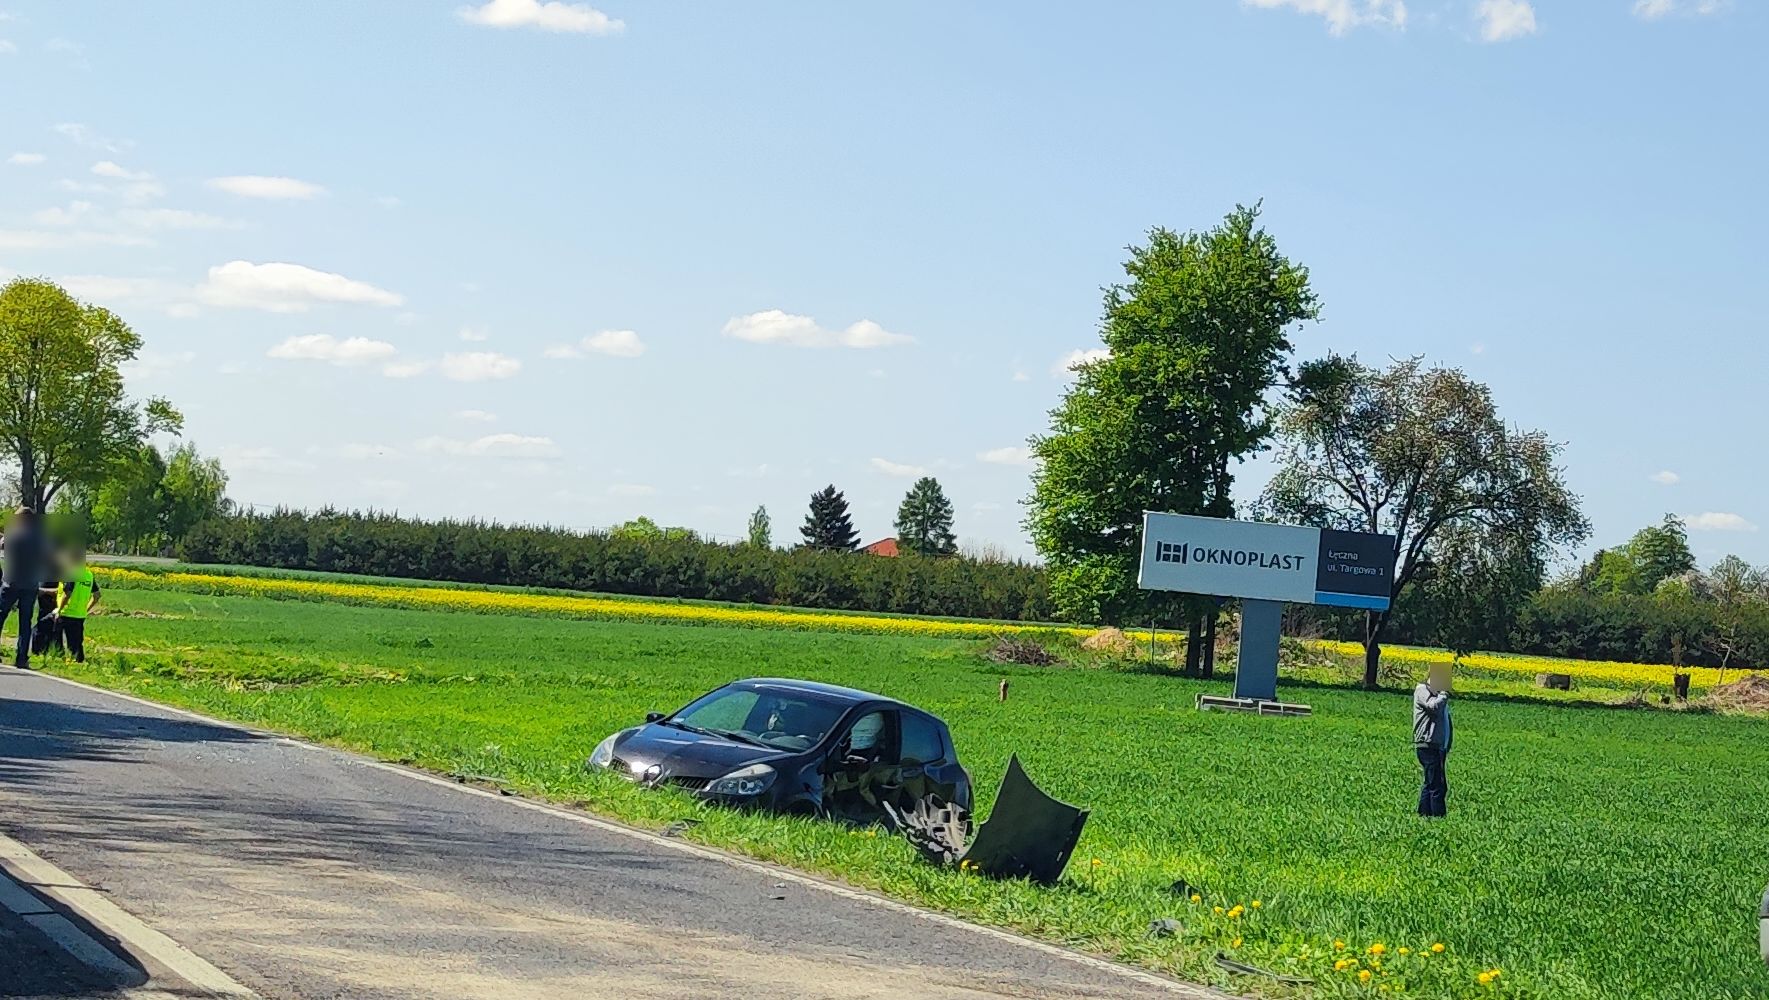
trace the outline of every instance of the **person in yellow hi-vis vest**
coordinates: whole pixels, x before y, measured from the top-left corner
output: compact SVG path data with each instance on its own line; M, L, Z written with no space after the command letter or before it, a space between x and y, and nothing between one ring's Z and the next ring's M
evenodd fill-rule
M84 552L76 550L72 555L72 565L61 596L57 612L60 636L76 662L84 662L84 628L86 619L99 603L100 591L91 568L87 565Z

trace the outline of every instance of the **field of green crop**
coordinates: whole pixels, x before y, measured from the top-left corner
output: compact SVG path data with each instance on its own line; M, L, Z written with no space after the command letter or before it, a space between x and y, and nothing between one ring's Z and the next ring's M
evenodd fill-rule
M1292 696L1315 706L1307 720L1196 713L1193 697L1228 685L1179 679L1142 663L1111 664L1065 648L1066 667L1003 666L985 658L988 639L603 620L268 599L106 585L107 613L90 623L91 664L43 663L82 680L444 771L496 777L515 787L651 827L694 814L693 839L830 875L926 905L1233 989L1294 996L1256 979L1228 980L1210 960L1220 950L1255 965L1316 978L1306 997L1738 1000L1769 997L1769 976L1757 955L1755 908L1769 874L1769 720L1535 699L1521 682L1474 679L1458 699L1449 819L1425 823L1412 814L1417 779L1405 691L1367 693L1338 686L1318 664ZM1045 889L929 867L895 837L826 823L702 809L674 792L647 792L580 766L601 736L734 678L753 675L801 676L883 691L945 716L978 783L983 814L1011 751L1050 792L1094 811L1065 882ZM1148 921L1168 916L1187 925L1180 938L1146 938ZM1197 902L1168 891L1179 877L1203 889ZM1005 705L995 695L1003 676L1012 683Z

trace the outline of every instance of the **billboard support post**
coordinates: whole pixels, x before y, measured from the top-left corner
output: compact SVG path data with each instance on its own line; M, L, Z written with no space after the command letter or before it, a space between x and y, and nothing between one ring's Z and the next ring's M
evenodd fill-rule
M1247 599L1242 602L1240 637L1235 680L1234 697L1243 700L1276 701L1280 626L1283 604L1278 601Z

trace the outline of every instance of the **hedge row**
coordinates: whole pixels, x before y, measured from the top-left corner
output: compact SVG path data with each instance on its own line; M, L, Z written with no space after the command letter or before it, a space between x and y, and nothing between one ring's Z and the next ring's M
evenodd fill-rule
M885 558L852 553L768 549L678 537L652 537L461 521L416 521L380 513L279 511L213 518L196 526L180 545L180 557L194 563L223 563L480 584L515 585L631 595L937 616L1048 622L1053 614L1042 569L1027 564L977 561L963 558Z
M1557 585L1536 593L1520 612L1510 632L1483 646L1482 650L1586 660L1665 664L1674 661L1673 644L1681 641L1683 662L1690 666L1769 668L1769 604L1726 607L1712 602L1668 600L1648 595L1597 595L1571 585ZM1387 644L1429 646L1443 645L1429 616L1403 593L1383 640ZM1317 616L1314 627L1328 637L1350 641L1361 640L1363 613L1330 613Z

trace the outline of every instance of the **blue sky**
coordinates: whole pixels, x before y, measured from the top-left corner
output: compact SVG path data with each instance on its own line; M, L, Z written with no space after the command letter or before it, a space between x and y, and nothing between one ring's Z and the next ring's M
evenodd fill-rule
M1769 563L1761 285L1769 220L1768 19L1761 5L1700 0L1206 0L1143 4L814 4L202 2L169 5L0 1L0 273L46 274L125 315L149 344L131 383L184 409L189 439L227 463L236 499L597 526L642 514L730 537L765 502L782 541L794 537L809 493L831 481L848 493L867 539L888 534L897 501L922 469L940 477L957 507L960 538L1029 553L1020 525L1025 443L1063 390L1063 359L1096 346L1100 290L1147 227L1200 228L1256 198L1285 251L1311 268L1325 314L1296 338L1299 354L1426 355L1490 383L1507 418L1566 442L1566 466L1604 544L1672 511L1689 516L1703 561L1728 551ZM1244 466L1239 493L1255 495L1267 468Z

